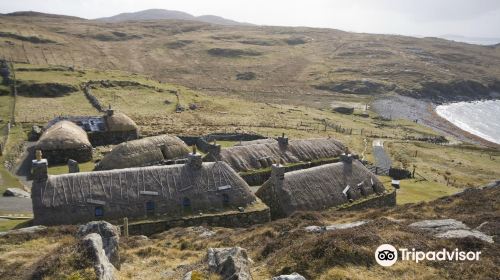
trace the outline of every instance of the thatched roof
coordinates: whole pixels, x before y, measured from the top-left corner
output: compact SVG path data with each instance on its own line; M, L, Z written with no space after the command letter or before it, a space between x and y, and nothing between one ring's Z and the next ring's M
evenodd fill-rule
M290 163L303 162L327 158L337 157L345 150L345 146L340 142L334 139L309 139L307 140L290 140L288 145L281 145L276 141L259 144L240 146L235 146L230 148L222 149L219 159L227 163L237 171L243 171L263 168L262 161L263 158L270 158L276 163L281 161L285 163Z
M69 121L60 121L48 128L42 135L38 141L36 145L36 149L49 150L54 150L75 149L83 147L91 147L88 137L85 131L73 122Z
M189 149L185 143L176 136L162 135L124 142L114 147L111 152L105 155L103 159L99 163L96 169L99 170L105 170L144 166L153 163L159 162L165 159L172 159L183 158L189 153Z
M73 205L86 205L94 203L108 207L119 207L124 206L131 207L136 203L142 205L148 197L164 204L169 209L159 210L168 212L172 209L177 210L182 207L182 201L185 197L190 199L193 210L207 210L221 207L221 193L226 193L230 196L229 206L246 206L257 200L245 182L236 172L223 162L214 162L212 163L205 163L198 169L185 164L131 168L116 170L92 172L73 173L61 175L52 175L45 181L33 183L33 201L35 210L46 207L57 207Z
M376 193L382 193L385 189L383 185L374 174L371 173L362 163L357 160L352 160L352 163L343 162L333 163L307 169L289 172L284 174L284 178L281 182L272 175L270 179L263 184L256 194L260 198L270 207L274 217L288 216L295 211L304 210L321 210L346 203L351 199L355 200Z
M264 139L260 139L248 141L243 141L239 142L233 146L244 146L258 144L274 143L278 143L277 142L275 139L271 138L268 138Z
M115 132L124 131L128 131L137 130L138 128L136 124L131 118L124 114L119 112L114 112L111 116L107 115L104 116L106 124L108 131Z

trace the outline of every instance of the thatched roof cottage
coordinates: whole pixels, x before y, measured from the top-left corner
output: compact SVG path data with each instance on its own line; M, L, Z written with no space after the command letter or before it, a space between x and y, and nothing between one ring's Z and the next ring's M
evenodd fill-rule
M74 123L69 121L60 121L49 128L42 134L35 146L35 149L40 149L47 159L49 164L66 163L70 158L79 162L86 162L92 160L92 147L85 131Z
M271 214L274 219L291 215L294 211L319 210L323 210L332 207L341 205L376 193L382 193L386 190L383 185L374 174L372 174L360 161L353 159L349 156L342 156L343 160L339 162L301 170L284 173L284 166L272 165L272 174L269 180L265 182L256 194L265 203L271 208Z
M215 213L230 209L236 210L240 207L247 207L258 201L245 182L236 172L223 162L203 163L199 154L190 154L186 164L132 168L107 171L89 172L47 176L46 168L41 160L39 165L34 161L34 168L37 175L34 179L32 189L32 197L34 217L34 223L47 225L80 223L88 221L101 219L113 221L126 217L134 219L139 219L147 217L170 218L179 217L187 214L204 213Z
M218 149L212 148L206 158L209 161L221 160L227 163L238 172L270 167L273 163L277 163L281 162L285 164L291 163L304 162L337 157L345 150L345 146L340 142L334 139L330 138L299 140L289 140L285 137L279 137L277 141L266 140L262 143L238 146L222 149Z
M171 160L180 158L184 158L189 154L189 149L185 143L179 138L175 136L165 135L160 135L121 143L114 147L111 152L105 155L96 167L96 170L106 170L145 166L154 164L166 160Z
M47 125L47 129L56 123L62 120L71 121L80 127L88 134L89 140L93 146L97 146L123 143L121 142L132 140L139 138L139 129L135 122L130 117L120 112L116 112L112 109L108 109L105 115L101 116L60 116L50 121Z

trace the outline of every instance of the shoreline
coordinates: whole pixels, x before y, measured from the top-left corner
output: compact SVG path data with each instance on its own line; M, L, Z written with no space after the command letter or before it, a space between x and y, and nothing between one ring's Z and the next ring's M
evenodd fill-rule
M435 110L438 105L432 102L419 100L409 97L396 95L398 96L385 97L375 100L372 104L372 108L380 115L387 118L400 118L410 120L418 120L418 122L446 136L451 136L460 141L468 143L496 149L500 149L500 145L482 138L476 135L462 129L439 115Z

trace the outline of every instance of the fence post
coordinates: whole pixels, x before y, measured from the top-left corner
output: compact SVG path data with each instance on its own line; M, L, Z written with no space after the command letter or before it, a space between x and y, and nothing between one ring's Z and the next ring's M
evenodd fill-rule
M125 237L128 237L129 235L129 228L128 219L126 216L123 220L124 234Z

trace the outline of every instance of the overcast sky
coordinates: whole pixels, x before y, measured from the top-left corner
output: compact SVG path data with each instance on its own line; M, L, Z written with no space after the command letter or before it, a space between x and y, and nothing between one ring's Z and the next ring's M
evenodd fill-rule
M0 0L0 13L29 10L91 18L105 17L124 12L130 12L154 8L184 11L196 15L212 14L239 21L265 25L303 26L337 28L348 31L398 34L422 36L437 36L449 34L471 37L481 37L500 38L500 0L247 0L243 1L233 0L79 0Z

